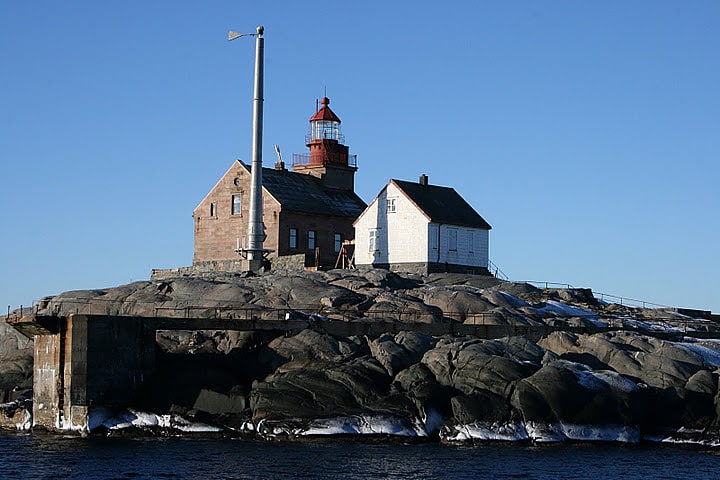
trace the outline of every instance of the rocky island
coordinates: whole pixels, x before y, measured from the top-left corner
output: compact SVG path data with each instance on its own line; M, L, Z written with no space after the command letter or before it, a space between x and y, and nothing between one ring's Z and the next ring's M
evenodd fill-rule
M278 330L158 330L155 336L156 363L151 378L146 378L126 405L93 404L83 433L115 434L124 427L168 433L200 431L271 438L301 438L306 436L367 434L430 438L446 442L513 441L555 442L569 440L632 442L651 440L720 445L720 393L717 386L720 363L720 326L708 312L630 307L598 300L589 289L545 288L483 276L444 273L424 276L401 275L384 270L285 271L251 275L176 276L133 283L113 288L70 292L42 299L34 309L34 315L106 314L116 316L239 319L278 322ZM0 322L0 393L3 397L0 418L6 428L32 428L33 343L4 322ZM303 328L282 328L283 322L300 322Z

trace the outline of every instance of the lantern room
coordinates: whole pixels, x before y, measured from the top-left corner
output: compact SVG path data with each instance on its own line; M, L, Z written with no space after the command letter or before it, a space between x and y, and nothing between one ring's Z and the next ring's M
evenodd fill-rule
M323 97L320 102L322 106L317 108L315 114L310 117L310 129L306 139L306 145L309 149L309 154L293 154L293 171L309 174L322 179L327 186L344 190L354 190L354 174L357 169L356 156L349 154L349 147L344 144L345 139L340 130L341 119L329 108L330 99Z
M311 130L310 133L310 141L324 139L335 140L341 143L345 141L340 132L340 125L341 121L333 111L328 106L330 102L328 98L324 97L321 101L322 106L310 119Z

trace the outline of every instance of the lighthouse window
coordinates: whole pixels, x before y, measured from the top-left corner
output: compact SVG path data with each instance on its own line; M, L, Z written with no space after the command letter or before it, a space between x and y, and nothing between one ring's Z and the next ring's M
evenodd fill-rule
M308 249L313 250L315 249L315 244L316 232L312 230L308 230Z
M342 245L342 235L338 233L334 233L334 251L335 253L339 253L341 249Z
M232 195L232 214L235 215L240 215L241 213L241 195L237 194L233 194L235 195Z
M373 252L376 251L377 230L375 229L371 229L370 231L369 229L368 250L369 252Z
M457 235L458 231L455 229L449 229L448 232L449 246L449 250L452 251L457 251Z
M338 126L337 122L329 121L317 121L312 123L312 138L317 139L338 139Z

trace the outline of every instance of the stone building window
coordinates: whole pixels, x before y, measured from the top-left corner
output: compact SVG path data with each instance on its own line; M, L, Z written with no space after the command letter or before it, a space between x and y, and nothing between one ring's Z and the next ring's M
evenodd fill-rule
M242 207L241 199L241 195L239 194L233 194L232 197L232 214L235 215L241 215L241 205Z
M395 213L396 211L396 198L388 198L387 201L387 213Z
M298 248L297 247L297 236L298 232L296 228L290 228L289 231L289 248L294 249Z
M368 252L372 252L376 251L377 230L375 229L370 229L369 231L368 246Z
M342 235L338 233L334 233L334 251L335 253L339 253L342 247Z
M217 214L216 208L216 204L213 202L211 203L210 204L210 217L215 217Z
M310 250L314 250L316 245L316 232L313 230L309 230L308 233L308 249Z

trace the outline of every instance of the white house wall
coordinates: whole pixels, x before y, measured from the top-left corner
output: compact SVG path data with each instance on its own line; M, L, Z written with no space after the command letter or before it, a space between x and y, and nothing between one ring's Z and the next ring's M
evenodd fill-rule
M415 204L401 192L391 181L355 223L355 265L436 264L488 268L489 230L431 223ZM388 210L388 200L394 200L395 212ZM374 248L371 248L370 236L374 234ZM451 246L451 239L454 235L456 240Z
M489 251L489 230L447 225L430 224L428 229L429 261L435 263L473 266L487 268ZM451 239L454 235L456 241L451 246ZM440 233L438 238L438 228Z
M356 237L355 261L357 265L427 262L428 242L428 220L406 196L400 192L394 184L390 183L381 193L355 225ZM370 233L373 229L375 233L375 250L370 252ZM394 200L395 212L388 211L388 199Z

